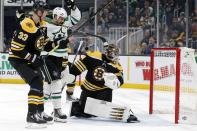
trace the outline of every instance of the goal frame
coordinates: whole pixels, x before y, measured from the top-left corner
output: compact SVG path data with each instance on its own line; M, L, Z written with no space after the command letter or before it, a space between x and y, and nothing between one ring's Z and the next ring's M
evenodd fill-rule
M153 97L154 93L153 89L154 73L154 62L155 58L154 60L155 51L163 50L170 51L176 51L176 67L175 84L175 112L174 110L175 114L174 119L175 124L178 124L179 118L179 106L180 102L179 104L180 94L180 70L181 58L180 60L181 54L181 49L177 48L154 48L151 50L150 63L150 84L149 105L149 114L153 114Z

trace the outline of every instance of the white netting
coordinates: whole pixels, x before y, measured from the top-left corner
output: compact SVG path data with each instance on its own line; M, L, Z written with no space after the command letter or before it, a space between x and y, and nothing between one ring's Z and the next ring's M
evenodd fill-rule
M178 111L175 111L175 104L176 84L176 71L177 67L176 64L178 57L177 59L176 53L177 55L177 50L167 50L163 49L165 50L154 50L154 67L153 88L154 92L153 99L153 113L171 113L173 114L178 113ZM180 104L179 108L179 122L197 123L197 66L194 57L194 51L193 49L185 48L181 48L180 62L180 95L179 99Z

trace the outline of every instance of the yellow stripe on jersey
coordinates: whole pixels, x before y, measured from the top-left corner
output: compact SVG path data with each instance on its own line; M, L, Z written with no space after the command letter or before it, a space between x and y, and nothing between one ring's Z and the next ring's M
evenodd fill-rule
M80 72L84 72L83 71L79 65L78 64L78 63L73 64L75 65Z
M42 27L46 27L47 22L43 20L40 22L40 24Z
M38 102L32 101L28 101L28 104L36 104L34 105L44 104L44 102Z
M93 51L95 52L89 51L87 53L88 56L96 59L102 60L102 53L98 51Z
M116 76L122 76L122 72L118 72L120 73L115 73Z
M78 61L79 63L83 68L83 70L86 70L87 69L85 65L80 61Z
M25 19L20 22L22 23L20 23L23 30L29 33L36 33L38 28L36 26L33 20L29 18L25 18Z
M89 82L85 79L83 83L83 86L87 89L92 91L101 90L106 88L108 88L104 86L102 87L97 86Z
M86 68L84 64L80 61L77 61L74 65L77 67L80 72L84 72L82 71L86 70Z
M9 57L14 58L20 58L20 57L13 55L9 55Z
M24 49L25 48L19 48L11 47L11 50L20 51Z
M40 99L38 100L43 100L44 98L45 97L33 96L35 95L31 95L27 97L29 98L27 99L31 98Z
M114 63L116 64L112 63L108 63L111 65L116 68L117 68L122 71L123 69L121 65L119 64L121 63Z
M17 46L22 47L23 47L24 49L25 45L19 43L12 40L11 44L12 46L12 44Z
M104 87L100 87L95 85L91 83L86 80L85 81L86 83L91 86L97 89L103 89L107 87L102 86Z
M87 83L83 83L83 86L88 90L92 91L96 91L96 89L90 88L85 84Z

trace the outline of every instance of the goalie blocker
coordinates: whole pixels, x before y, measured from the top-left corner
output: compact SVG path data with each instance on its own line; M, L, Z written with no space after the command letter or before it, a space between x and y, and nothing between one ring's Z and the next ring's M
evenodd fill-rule
M134 116L134 115L130 108L123 106L119 105L109 102L102 100L95 99L90 97L87 97L87 98L84 111L84 118L88 118L92 116L107 118L110 120L121 121L129 123L133 123L140 122L136 116ZM79 104L79 101L74 101L76 102L72 102L70 115L71 117L76 108ZM81 117L83 117L82 115Z

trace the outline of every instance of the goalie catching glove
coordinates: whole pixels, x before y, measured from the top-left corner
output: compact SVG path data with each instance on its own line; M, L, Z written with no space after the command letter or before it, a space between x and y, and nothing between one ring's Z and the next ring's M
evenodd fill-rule
M111 73L104 73L103 76L105 83L104 85L110 88L111 89L118 89L120 86L120 82L115 74Z

